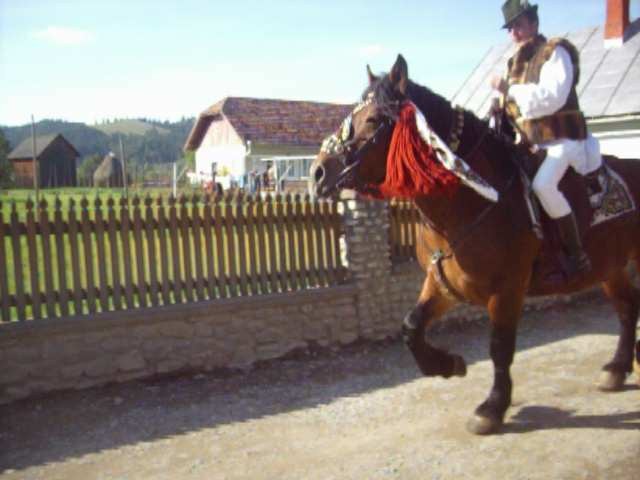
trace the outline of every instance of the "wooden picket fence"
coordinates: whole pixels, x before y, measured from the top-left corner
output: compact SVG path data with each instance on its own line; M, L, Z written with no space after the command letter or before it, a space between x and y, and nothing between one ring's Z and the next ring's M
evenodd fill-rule
M263 198L241 197L169 198L166 203L160 198L106 199L70 201L65 209L58 199L52 206L43 201L37 206L29 200L23 213L13 204L5 221L0 203L0 318L3 322L91 314L100 312L318 288L344 283L345 270L340 261L339 241L342 227L336 204L328 201L315 202L306 197L288 195Z
M417 227L420 222L420 213L411 201L392 201L389 206L390 212L390 242L391 258L393 263L400 263L416 259L416 247Z

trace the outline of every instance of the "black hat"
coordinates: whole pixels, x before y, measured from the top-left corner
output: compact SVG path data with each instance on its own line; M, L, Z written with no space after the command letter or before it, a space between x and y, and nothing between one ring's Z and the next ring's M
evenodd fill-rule
M529 0L508 0L502 5L502 10L504 17L505 23L502 28L508 28L510 24L523 14L527 12L532 11L537 13L538 6L529 4Z

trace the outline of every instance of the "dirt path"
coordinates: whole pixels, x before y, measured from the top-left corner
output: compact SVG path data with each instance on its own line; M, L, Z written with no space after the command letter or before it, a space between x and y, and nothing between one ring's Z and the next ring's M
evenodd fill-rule
M338 353L325 352L303 358L275 362L244 373L224 376L207 374L66 393L0 407L0 478L61 480L114 479L479 479L640 479L640 389L630 377L623 392L603 395L593 387L601 366L609 359L616 342L617 323L609 306L595 300L580 306L528 314L523 321L514 368L514 401L503 434L478 438L467 433L463 424L486 395L492 378L485 325L469 325L464 332L438 334L438 342L464 355L470 367L466 378L449 380L421 378L407 351L399 341L373 345L359 345Z

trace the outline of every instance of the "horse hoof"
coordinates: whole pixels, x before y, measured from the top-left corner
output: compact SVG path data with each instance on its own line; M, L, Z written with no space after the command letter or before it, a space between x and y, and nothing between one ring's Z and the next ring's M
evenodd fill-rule
M606 392L612 392L621 390L625 382L626 374L618 372L603 371L597 384L597 388L601 391Z
M497 419L485 417L476 414L469 419L466 426L468 431L473 434L480 435L487 435L495 433L501 428L503 422Z
M466 376L467 370L466 363L463 357L462 357L458 355L453 355L454 366L453 367L453 375L462 377Z

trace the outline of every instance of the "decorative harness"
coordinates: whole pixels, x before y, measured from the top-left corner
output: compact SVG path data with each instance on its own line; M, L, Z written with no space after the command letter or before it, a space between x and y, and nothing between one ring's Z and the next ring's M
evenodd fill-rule
M442 263L445 260L453 258L456 248L466 240L469 236L486 218L498 204L499 202L491 203L483 209L473 222L460 234L452 241L449 242L449 252L445 253L442 249L437 249L431 254L430 261L431 265L435 267L434 269L436 280L443 286L443 293L447 296L456 300L461 303L469 303L461 294L459 294L447 279ZM443 236L438 230L430 219L420 212L423 221L427 227ZM502 193L503 194L509 191L514 182L517 175L515 173L510 179L505 189Z
M352 121L353 116L374 101L374 95L371 91L363 102L359 103L343 122L338 135L334 134L325 139L321 147L321 152L342 157L343 169L338 175L336 188L354 188L363 192L363 183L356 175L356 171L369 149L378 143L381 133L393 129L395 121L391 116L385 115L381 124L377 127L372 136L363 143L359 148L355 149L356 139L351 138L353 132ZM444 271L443 261L454 257L454 252L488 216L498 204L499 202L490 202L467 228L453 240L449 242L449 252L438 249L432 253L430 262L433 267L436 279L443 288L443 293L450 298L462 303L469 303L451 284ZM464 127L464 109L456 105L453 120L448 137L447 143L452 152L456 153L459 148ZM478 150L491 130L488 125L478 140L465 156L470 159ZM442 235L432 221L421 212L421 216L425 225L432 230ZM509 180L503 194L510 190L517 176L517 171Z

